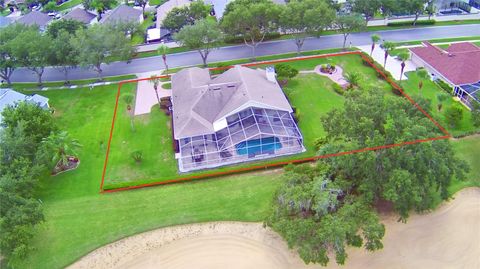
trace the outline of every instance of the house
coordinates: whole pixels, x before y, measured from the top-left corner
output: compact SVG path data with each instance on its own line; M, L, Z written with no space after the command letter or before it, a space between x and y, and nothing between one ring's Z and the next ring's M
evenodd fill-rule
M229 3L233 1L234 0L206 0L205 2L206 4L210 4L212 7L214 15L219 19L222 17L226 7L228 4ZM286 0L272 0L273 3L282 5L286 4Z
M91 23L95 22L96 15L82 8L77 7L64 16L63 19L67 19L78 21L86 25L93 24Z
M1 16L0 17L0 28L6 27L10 24L12 23L11 19L7 17Z
M127 22L135 22L142 23L144 18L143 19L143 15L142 10L138 9L122 4L123 5L120 5L114 9L106 13L100 21L100 23L106 23Z
M192 2L189 0L168 0L157 8L156 17L157 15L156 24L156 28L160 29L162 25L163 20L164 20L169 12L175 8L178 8L186 6L190 4Z
M48 103L49 99L40 95L36 94L32 95L26 95L7 88L0 88L0 126L2 121L1 113L2 113L4 109L10 106L14 106L20 102L26 102L35 104L44 109L49 109L49 105Z
M422 47L416 47L410 49L412 55L411 59L417 66L421 66L427 69L432 75L433 79L440 79L449 84L452 88L452 93L460 99L462 103L470 107L473 100L480 101L480 48L473 43L465 42L452 44L445 50L435 46L425 41Z
M195 67L184 69L172 76L172 114L173 134L176 145L176 157L181 173L200 169L211 168L232 164L299 153L305 151L303 144L303 138L293 116L293 110L275 78L275 72L272 66L266 70L235 66L222 74L212 78L208 70Z
M23 16L16 20L17 23L20 23L29 26L35 25L38 26L41 31L42 31L46 30L47 25L51 22L52 18L46 14L39 11L31 11L31 12Z

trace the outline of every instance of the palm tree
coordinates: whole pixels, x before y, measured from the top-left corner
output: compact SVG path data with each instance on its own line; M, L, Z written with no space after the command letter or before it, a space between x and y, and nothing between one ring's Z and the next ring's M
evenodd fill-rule
M370 55L371 57L375 48L377 42L378 44L378 40L379 42L381 38L379 35L376 34L372 34L374 35L371 35L372 44L371 49Z
M165 45L161 44L157 49L157 53L162 56L163 61L167 72L168 73L167 55L168 54L170 49Z
M404 71L405 65L406 65L405 63L410 57L410 53L407 51L403 51L397 56L401 63L401 67L400 82L401 82Z
M125 94L124 96L123 94L123 99L127 106L127 110L129 111L131 110L131 106L133 102L134 97L132 96L134 95L129 94Z
M78 140L71 138L66 131L62 131L57 133L52 133L47 137L42 140L42 144L47 155L48 156L52 156L51 158L53 163L58 163L62 169L69 165L69 157L77 155L77 151L81 146Z
M382 45L382 49L383 48L385 52L384 57L384 69L386 66L387 59L390 53L394 50L396 46L395 43L388 41L384 41Z
M150 77L150 81L153 85L153 86L159 106L161 108L160 100L158 92L158 87L161 81L160 78L155 75L153 75Z
M430 76L428 71L424 68L421 68L417 69L416 73L420 80L418 85L419 89L419 93L423 85L423 80L428 79L429 79Z
M357 72L350 72L346 74L345 79L349 83L351 87L356 87L358 86L360 81L361 81L361 74Z

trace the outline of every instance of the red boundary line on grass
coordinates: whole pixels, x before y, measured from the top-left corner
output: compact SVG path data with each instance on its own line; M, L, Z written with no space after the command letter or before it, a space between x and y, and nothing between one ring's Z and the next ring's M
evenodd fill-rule
M378 68L372 61L359 51L317 55L260 62L243 64L241 65L246 67L268 64L272 64L313 59L331 57L350 55L359 55L394 88L400 92L405 97L430 120L433 124L439 128L444 135L436 137L403 142L353 150L349 151L329 154L273 163L262 165L255 165L242 168L199 175L187 176L168 180L106 190L103 189L111 144L115 123L120 94L123 84L130 83L135 83L141 81L149 80L152 78L146 78L122 81L118 85L117 93L109 138L107 146L107 150L103 169L100 187L100 193L111 193L120 191L136 189L148 187L190 181L200 179L210 178L241 173L270 168L281 167L290 164L297 164L315 161L321 159L377 150L416 144L432 141L447 139L451 137L447 130L436 121L408 95L403 90L403 89ZM216 68L210 68L211 71L231 68L231 66ZM155 78L164 78L169 77L169 75L163 75Z

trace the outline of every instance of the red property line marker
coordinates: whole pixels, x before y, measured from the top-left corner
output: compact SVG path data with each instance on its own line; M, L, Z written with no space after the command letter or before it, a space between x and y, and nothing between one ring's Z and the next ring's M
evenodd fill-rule
M372 62L359 51L352 51L348 52L308 56L286 59L275 60L255 63L249 63L241 65L248 67L262 65L314 59L321 58L342 56L349 55L359 55L387 81L391 86L400 91L403 96L418 109L436 126L441 130L444 135L435 137L385 145L359 149L343 152L329 154L273 163L262 165L255 165L243 168L235 169L230 170L183 177L156 182L105 190L103 189L111 144L115 123L121 88L124 83L135 83L141 81L149 80L152 78L146 78L123 81L119 83L116 98L112 122L102 176L100 188L100 193L111 193L128 190L184 182L200 179L210 178L247 172L270 168L281 167L290 164L297 164L315 161L321 159L378 150L415 144L438 140L448 139L452 136L449 133L409 96L393 81L388 77ZM232 66L212 68L208 70L222 70L231 68ZM170 77L169 75L156 76L156 78L165 78Z

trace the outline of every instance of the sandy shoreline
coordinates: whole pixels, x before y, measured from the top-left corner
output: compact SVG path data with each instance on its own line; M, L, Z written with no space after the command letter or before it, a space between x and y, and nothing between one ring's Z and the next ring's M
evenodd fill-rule
M299 268L325 268L315 265L305 265L295 253L287 248L286 244L279 235L263 227L261 223L225 222L193 224L163 228L128 237L100 248L83 257L68 268L136 268L140 269L155 268L167 268L176 269L185 268L208 269L221 268L239 269L244 268L282 269ZM398 223L395 216L382 216L387 231L384 240L384 250L372 253L367 253L360 249L350 249L346 266L340 267L331 262L327 268L430 268L438 269L447 268L480 268L480 207L480 188L468 188L456 194L455 199L443 205L432 213L421 215L412 215L407 224Z

